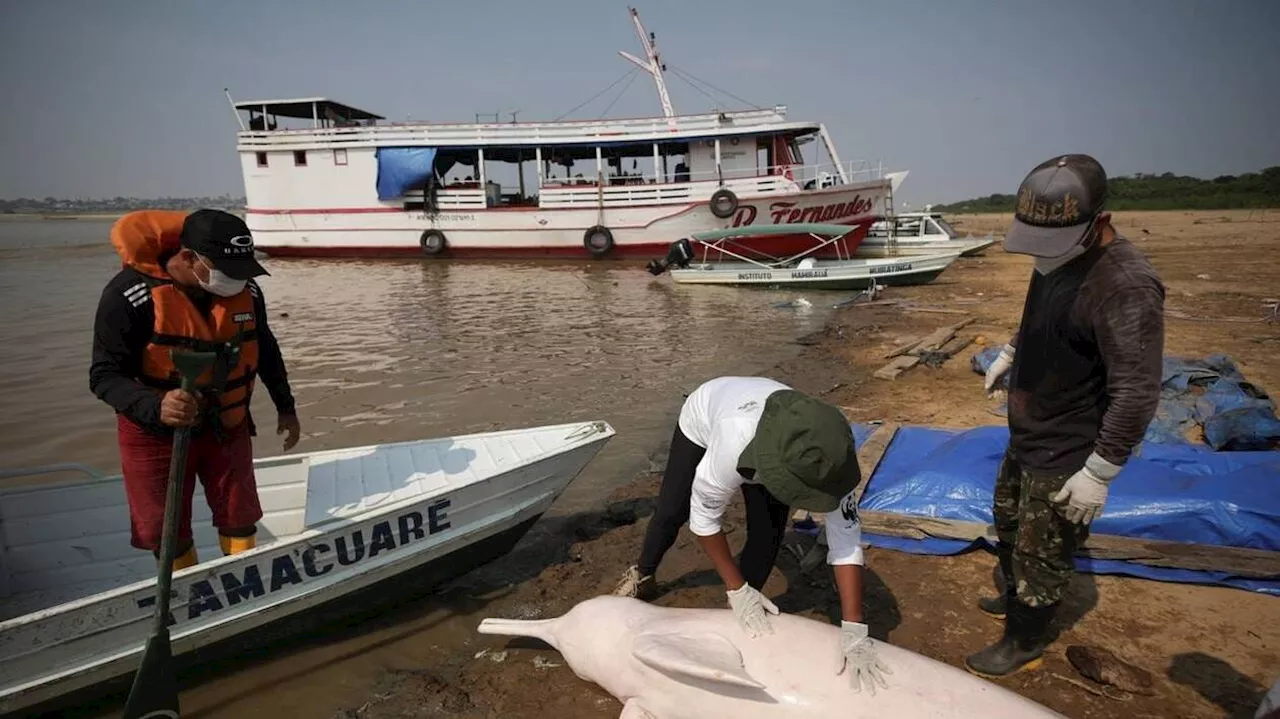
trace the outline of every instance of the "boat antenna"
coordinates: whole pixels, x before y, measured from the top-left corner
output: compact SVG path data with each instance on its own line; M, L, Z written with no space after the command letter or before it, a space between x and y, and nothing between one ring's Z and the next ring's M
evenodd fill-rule
M233 111L233 114L237 121L242 131L246 131L247 129L241 117L229 91L229 89L224 87L224 92ZM265 123L265 116L264 121Z
M656 36L651 32L646 32L640 20L637 9L628 6L637 34L646 53L647 61L642 60L624 51L619 51L620 55L642 69L651 74L654 79L662 106L664 115L668 120L668 124L674 129L674 112L663 76L666 66L661 61L656 44Z

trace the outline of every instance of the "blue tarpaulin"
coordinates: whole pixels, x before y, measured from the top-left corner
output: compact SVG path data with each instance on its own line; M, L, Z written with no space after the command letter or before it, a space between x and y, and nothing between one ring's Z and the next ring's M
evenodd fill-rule
M1280 551L1280 451L1216 452L1203 445L1145 443L1112 484L1103 513L1091 525L1091 533ZM867 486L860 504L861 510L990 523L994 481L1010 435L1003 425L960 430L904 426L899 429ZM1077 567L1084 572L1128 575L1167 581L1216 584L1280 595L1280 576L1264 580L1233 577L1223 573L1158 568L1131 562L1077 558ZM968 542L940 539L918 540L863 534L871 545L924 554L956 554L975 547ZM854 424L855 443L861 444L875 428Z
M1216 450L1234 451L1271 449L1280 446L1280 418L1276 417L1274 403L1261 389L1249 383L1227 355L1215 354L1202 359L1164 357L1161 398L1156 413L1143 439L1152 443L1191 443L1191 438L1203 435L1205 443ZM979 350L971 358L971 368L983 375L1000 351L1000 345ZM1007 373L996 386L1008 390Z
M404 196L405 192L413 188L432 176L434 162L437 152L435 148L425 147L381 147L376 150L376 158L378 166L376 183L379 200L393 200Z

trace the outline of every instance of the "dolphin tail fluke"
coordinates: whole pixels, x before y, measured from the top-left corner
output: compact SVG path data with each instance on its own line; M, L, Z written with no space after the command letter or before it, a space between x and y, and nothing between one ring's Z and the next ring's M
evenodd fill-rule
M482 634L527 637L539 639L554 647L557 647L553 628L558 619L526 620L491 618L485 618L479 625L478 632Z

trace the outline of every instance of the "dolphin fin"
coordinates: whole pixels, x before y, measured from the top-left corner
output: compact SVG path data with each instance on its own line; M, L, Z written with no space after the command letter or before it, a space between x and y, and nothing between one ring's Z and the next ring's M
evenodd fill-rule
M635 698L631 698L624 705L621 713L618 719L656 719L656 717L641 706Z
M709 632L659 631L647 631L635 636L632 647L632 655L645 665L668 674L717 682L735 686L758 689L766 688L746 671L741 653L730 640L719 634Z

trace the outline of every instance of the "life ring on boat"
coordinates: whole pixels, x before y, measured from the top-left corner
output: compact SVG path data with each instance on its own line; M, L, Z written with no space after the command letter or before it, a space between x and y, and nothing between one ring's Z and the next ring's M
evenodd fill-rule
M709 203L710 209L713 215L722 219L732 216L738 207L739 202L737 196L731 191L726 188L721 188L711 195Z
M445 235L441 232L437 230L428 230L423 232L420 238L420 246L423 254L427 256L437 256L443 253L447 246L447 241Z
M614 240L611 232L608 228L601 225L597 225L589 228L584 232L583 244L592 255L596 257L602 257L610 252L614 245Z

